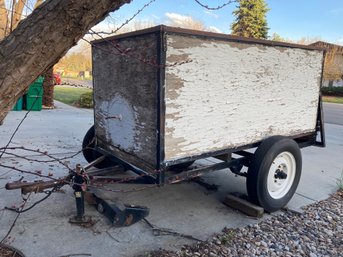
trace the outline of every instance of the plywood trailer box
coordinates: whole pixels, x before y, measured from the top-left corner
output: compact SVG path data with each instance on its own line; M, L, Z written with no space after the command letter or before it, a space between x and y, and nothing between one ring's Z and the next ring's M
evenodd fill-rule
M192 172L191 168L176 176L168 177L168 167L185 167L195 160L210 157L216 157L224 160L224 165L205 169L205 171L226 167L240 174L241 165L248 166L247 187L250 198L271 211L275 209L273 205L263 203L266 194L277 200L285 198L297 185L300 178L301 162L299 147L311 145L324 145L320 91L322 77L324 53L321 49L307 46L243 38L228 35L157 26L152 28L95 41L92 45L93 59L94 111L95 131L93 127L91 134L96 136L95 146L98 152L107 156L107 160L126 163L146 174L156 178L159 183L170 183L203 173L199 170ZM262 176L261 166L265 155L272 156L273 160ZM232 153L240 154L244 160L230 158ZM259 146L254 155L244 150L253 148ZM283 146L278 150L268 153L276 145ZM265 188L264 192L259 192L260 186ZM89 162L96 158L88 156ZM265 182L256 182L262 177ZM276 161L278 166L271 167ZM292 180L283 185L286 180Z

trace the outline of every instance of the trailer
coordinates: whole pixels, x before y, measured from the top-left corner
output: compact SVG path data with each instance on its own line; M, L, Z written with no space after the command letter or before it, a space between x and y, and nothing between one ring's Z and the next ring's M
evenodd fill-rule
M94 101L94 125L86 134L83 142L84 156L88 162L96 162L96 167L103 168L118 164L135 172L138 178L134 182L160 185L177 183L212 171L229 168L233 173L246 177L246 188L250 201L261 206L268 212L273 212L285 206L295 193L301 176L302 162L300 148L311 146L325 147L323 116L320 90L322 81L325 52L315 47L270 41L245 38L222 34L168 27L163 25L103 39L92 42ZM200 166L192 163L211 156L221 161L212 165ZM245 166L248 171L242 171Z

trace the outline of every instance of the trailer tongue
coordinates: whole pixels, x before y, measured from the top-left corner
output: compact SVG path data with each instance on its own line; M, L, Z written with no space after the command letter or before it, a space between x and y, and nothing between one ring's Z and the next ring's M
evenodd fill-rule
M92 222L91 217L85 215L85 211L84 207L85 201L89 204L95 206L98 211L106 216L114 226L129 226L143 219L149 215L149 208L142 206L123 204L112 201L105 200L98 197L94 189L97 188L97 182L102 180L102 174L115 171L123 171L123 168L118 166L110 169L97 170L88 172L88 169L105 159L101 156L90 164L84 167L77 165L76 169L70 172L68 176L57 180L28 182L22 181L9 182L5 186L7 190L21 189L22 196L33 192L36 193L47 193L46 198L50 196L53 192L57 191L62 187L69 184L74 190L74 194L76 202L76 215L70 218L70 223L77 224L87 224ZM29 209L23 210L8 208L6 208L18 212L24 212ZM46 189L52 189L49 191ZM30 209L34 206L31 206Z

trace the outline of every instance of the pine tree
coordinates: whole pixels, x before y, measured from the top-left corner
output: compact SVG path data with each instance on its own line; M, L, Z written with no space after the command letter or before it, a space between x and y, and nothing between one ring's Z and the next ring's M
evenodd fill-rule
M266 16L266 14L269 10L264 0L239 0L239 5L236 10L233 11L233 14L236 18L234 22L231 25L232 34L234 35L254 38L265 39L267 38L268 30Z

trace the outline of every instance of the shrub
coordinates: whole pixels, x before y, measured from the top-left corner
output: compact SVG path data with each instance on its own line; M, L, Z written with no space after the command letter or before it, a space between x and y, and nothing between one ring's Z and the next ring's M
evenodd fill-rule
M82 94L79 99L77 105L81 108L93 108L93 91L89 92L87 92Z
M330 96L343 96L343 87L323 87L321 90L323 95Z

